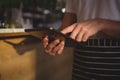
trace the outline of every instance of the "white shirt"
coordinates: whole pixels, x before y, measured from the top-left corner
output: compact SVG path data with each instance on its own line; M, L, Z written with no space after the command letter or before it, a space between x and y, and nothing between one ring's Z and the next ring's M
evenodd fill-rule
M120 0L67 0L66 8L66 12L68 12L75 13L77 16L77 20L80 21L90 19L96 18L100 18L114 20L120 21Z

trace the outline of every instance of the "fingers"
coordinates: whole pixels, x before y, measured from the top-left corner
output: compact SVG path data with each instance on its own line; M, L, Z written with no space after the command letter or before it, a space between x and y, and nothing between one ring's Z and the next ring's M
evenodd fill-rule
M51 55L55 56L57 54L61 54L64 48L64 43L66 42L62 41L61 41L57 39L50 43L49 42L48 44L49 40L47 35L43 40L43 47L45 48L45 52Z
M83 41L83 37L86 32L85 30L81 29L80 29L76 37L76 41L80 42Z
M44 48L46 48L48 44L48 36L47 36L43 39L43 43L42 43Z
M51 55L54 55L53 49L61 42L58 40L56 40L54 41L48 45L47 46L45 50L45 51Z
M70 36L72 39L75 39L77 41L80 42L80 41L86 41L88 37L88 34L87 35L85 35L86 34L87 30L83 27L84 26L84 24L80 23L79 24L78 23L76 23L70 26L69 26L61 31L63 34L66 34L71 32L71 35ZM85 35L85 36L84 35Z
M75 39L78 34L80 30L80 28L77 28L80 26L76 25L75 26L75 27L72 32L70 36L72 39Z
M63 42L59 42L61 43L53 49L52 52L54 55L57 54L61 54L64 48L64 41L61 41Z
M84 41L86 41L88 38L89 36L90 38L91 34L88 34L88 27L89 27L87 23L81 23L83 22L79 23L76 23L70 26L69 26L61 31L64 35L65 34L72 32L71 33L70 37L75 40L79 42Z
M88 32L84 34L82 40L83 42L87 41L88 37L89 37L89 33Z

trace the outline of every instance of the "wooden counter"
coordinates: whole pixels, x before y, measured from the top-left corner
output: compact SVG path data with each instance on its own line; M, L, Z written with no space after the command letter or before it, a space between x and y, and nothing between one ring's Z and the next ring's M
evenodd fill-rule
M14 37L3 37L5 36L0 37L0 80L71 80L72 65L73 57L72 52L72 48L65 48L65 49L62 55L54 56L56 57L50 56L51 55L45 53L43 47L41 45L41 41L35 37L28 35L19 36L21 35Z

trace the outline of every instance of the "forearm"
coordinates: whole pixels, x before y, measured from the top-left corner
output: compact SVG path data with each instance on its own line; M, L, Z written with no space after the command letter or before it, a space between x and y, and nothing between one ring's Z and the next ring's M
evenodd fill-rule
M103 24L104 22L103 27L104 27L103 30L104 33L113 37L120 38L120 21L116 21L108 20L104 20Z
M64 16L61 27L61 29L65 29L64 28L71 25L77 21L76 19L76 15L72 13L65 13Z

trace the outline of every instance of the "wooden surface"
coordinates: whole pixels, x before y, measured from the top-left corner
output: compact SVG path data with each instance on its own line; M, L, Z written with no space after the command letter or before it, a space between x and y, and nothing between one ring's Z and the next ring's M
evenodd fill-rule
M72 64L73 59L72 50L73 52L72 48L65 48L65 49L62 55L54 56L56 57L50 56L51 55L45 53L43 47L41 45L41 41L33 37L19 37L21 38L16 37L18 38L6 39L0 40L0 80L71 80Z

